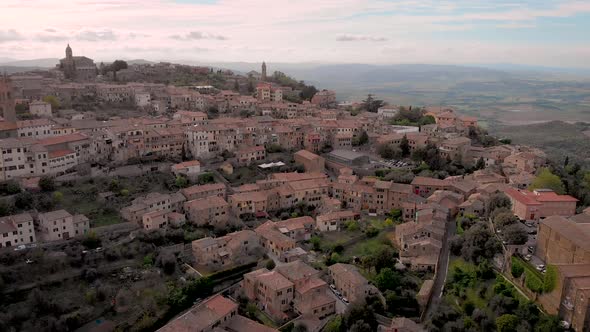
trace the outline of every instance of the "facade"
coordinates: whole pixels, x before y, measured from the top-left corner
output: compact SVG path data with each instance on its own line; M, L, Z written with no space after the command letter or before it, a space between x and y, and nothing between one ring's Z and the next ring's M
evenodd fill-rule
M285 311L289 310L294 297L294 284L288 279L280 273L276 271L270 271L266 269L259 269L244 275L244 280L242 284L244 293L249 299L257 302L259 306L263 308L266 312L274 318L280 320L286 318Z
M51 104L46 102L40 101L36 101L29 103L29 112L33 115L34 115L42 117L51 118L52 116L52 109Z
M196 266L206 266L210 269L216 270L229 267L234 265L245 264L259 259L263 254L258 235L254 232L250 230L242 230L244 231L233 232L221 237L215 238L208 237L196 240L192 242L192 250L195 260Z
M266 158L266 149L262 146L253 146L251 147L246 147L239 149L236 153L236 159L238 164L242 166L248 166L254 163L264 161Z
M357 213L352 211L335 211L329 213L318 215L316 218L316 227L319 231L323 232L328 231L340 231L347 221L356 220L361 216Z
M177 176L181 175L186 177L192 180L196 180L201 171L201 164L197 159L192 161L187 161L172 165L171 169L174 175Z
M294 154L294 158L295 162L303 165L306 172L315 172L319 173L324 172L325 168L325 161L323 157L316 155L316 154L306 150L300 150Z
M226 197L226 188L224 184L218 183L213 184L197 185L182 189L181 192L186 198L187 200L191 200L213 196Z
M367 280L363 277L355 266L348 264L338 263L328 267L328 273L337 290L341 292L343 297L347 298L350 303L363 303L368 296L377 294L378 290L373 286L369 284Z
M184 210L189 222L198 226L212 225L216 228L222 228L226 227L229 221L229 205L221 196L209 196L207 197L188 201L184 203Z
M378 115L384 118L392 118L396 116L399 112L399 109L393 107L385 106L378 109Z
M34 221L32 217L29 213L23 213L21 214L8 216L0 218L0 248L14 246L24 245L36 242L36 238L34 226Z
M311 102L312 104L317 105L321 107L328 107L336 105L336 95L335 91L329 90L324 90L326 89L323 90L318 92L312 97Z
M41 213L38 215L39 223L40 238L44 241L51 241L66 240L78 236L83 235L90 229L88 219L82 216L74 216L65 210L57 210L51 212Z

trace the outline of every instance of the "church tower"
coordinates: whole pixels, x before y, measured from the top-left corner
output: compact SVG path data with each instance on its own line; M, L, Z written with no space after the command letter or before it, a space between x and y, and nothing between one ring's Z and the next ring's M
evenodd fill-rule
M73 60L73 55L72 50L69 44L68 44L66 48L66 60Z
M261 74L261 79L262 81L266 81L267 77L267 69L266 64L263 60Z
M65 51L66 55L64 62L63 68L64 72L64 76L69 79L71 79L75 78L75 63L72 50L69 44L68 44Z
M16 120L15 104L13 87L9 78L4 74L0 79L0 110L5 122L16 123L17 118Z

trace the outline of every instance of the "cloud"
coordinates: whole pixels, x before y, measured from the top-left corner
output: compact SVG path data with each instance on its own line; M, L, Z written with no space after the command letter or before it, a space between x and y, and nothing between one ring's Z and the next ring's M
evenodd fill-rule
M76 39L84 41L113 41L118 39L118 36L111 30L105 29L107 30L83 30L76 34Z
M8 42L13 41L23 40L24 38L20 33L13 29L8 29L10 30L0 30L0 43Z
M176 40L202 40L206 39L215 40L225 40L229 39L226 36L208 33L204 32L196 31L192 31L184 35L180 35L176 34L169 37Z
M387 41L388 39L384 37L375 36L359 35L353 35L346 34L342 35L339 35L336 39L336 41L344 42L357 41L363 41L382 42Z
M529 23L525 23L512 22L508 23L500 24L496 25L497 28L508 29L520 29L535 28L536 26L535 24Z
M34 40L42 42L61 42L66 40L69 39L69 35L67 33L61 32L55 29L51 28L48 28L43 30L43 31L38 33L34 35Z

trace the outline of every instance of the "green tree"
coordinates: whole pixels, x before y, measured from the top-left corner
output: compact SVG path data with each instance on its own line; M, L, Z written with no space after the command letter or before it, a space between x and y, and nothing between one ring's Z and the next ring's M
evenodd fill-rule
M392 159L396 157L397 153L394 147L390 144L382 144L377 147L377 153L384 159Z
M266 264L265 267L269 270L273 270L276 266L276 264L273 259L269 259Z
M312 245L314 250L319 251L321 248L321 238L317 236L313 236L310 240L310 242Z
M359 140L360 141L360 145L363 145L369 142L369 137L367 132L363 130L361 133Z
M384 100L375 99L372 94L368 94L367 99L363 100L361 105L362 109L368 112L377 113L378 109L384 106L386 104L382 101Z
M485 162L483 158L484 157L480 157L477 162L475 166L475 169L480 170L485 168Z
M54 203L61 203L63 201L63 197L64 197L63 193L59 191L56 191L52 193Z
M553 174L548 168L542 168L529 187L530 190L539 189L550 189L554 191L559 194L565 194L565 188L563 183L561 179L558 175Z
M181 188L185 188L188 186L189 182L187 178L183 176L179 175L178 175L175 180L175 183L176 187Z
M109 68L113 73L115 82L116 80L117 82L117 72L123 69L127 69L128 67L128 65L126 61L120 60L115 60L109 67Z
M387 290L395 290L399 286L401 278L400 278L399 274L394 271L390 268L383 268L377 275L375 278L375 282L379 290L383 292Z
M47 103L51 104L52 110L56 110L60 108L60 103L58 99L54 96L50 95L43 97L43 101Z
M211 183L215 182L214 177L212 173L204 173L200 175L199 174L197 181L200 185Z
M561 324L561 320L557 316L553 315L542 315L540 318L539 322L535 325L534 331L537 332L561 332L565 330Z
M43 192L44 191L47 192L55 190L55 184L53 178L52 178L48 176L43 176L39 181L39 186Z
M342 329L342 316L338 315L332 318L325 326L323 330L325 332L340 332Z
M15 106L15 110L17 114L21 114L26 112L28 109L26 105L26 104L21 103L17 103Z
M90 249L98 248L101 244L101 240L98 236L95 231L90 231L90 233L89 231L83 240L82 239L82 243L86 248Z
M248 93L253 93L255 90L254 85L252 80L249 80L247 85L247 89Z
M238 82L238 80L234 80L234 90L239 92L240 90L240 86Z
M399 145L401 150L402 156L405 157L409 156L410 154L410 148L409 141L407 137L407 135L404 135L401 140Z
M515 332L517 327L520 322L520 320L516 315L510 314L504 314L504 315L498 317L496 320L497 331L500 332Z
M519 278L524 272L524 268L520 262L516 260L513 259L512 261L511 272L512 276L516 278Z

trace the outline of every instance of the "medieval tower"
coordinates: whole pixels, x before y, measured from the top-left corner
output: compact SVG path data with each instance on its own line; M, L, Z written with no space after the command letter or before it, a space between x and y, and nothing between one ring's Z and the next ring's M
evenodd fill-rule
M266 64L263 60L261 72L261 79L262 81L266 81L267 77L267 69Z
M66 56L63 62L63 69L64 75L67 79L71 79L75 78L76 74L75 62L73 57L73 53L71 48L69 44L68 44L65 52Z
M13 86L12 85L10 80L5 73L1 79L0 77L0 110L5 122L16 123L16 116Z

